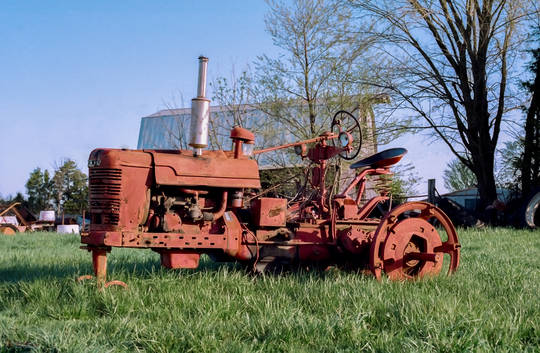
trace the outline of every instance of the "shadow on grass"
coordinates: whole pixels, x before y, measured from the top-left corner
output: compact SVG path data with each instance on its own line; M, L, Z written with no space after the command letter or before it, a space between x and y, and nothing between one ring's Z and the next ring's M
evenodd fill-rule
M250 276L255 279L264 277L269 278L279 277L284 278L292 277L299 282L316 279L324 279L328 277L333 277L338 273L357 273L362 277L366 276L363 272L356 271L335 269L327 271L320 267L309 268L296 266L287 268L281 271L268 272L264 274L253 274L250 266L235 262L215 262L203 256L197 269L186 269L170 270L161 267L159 259L147 258L136 261L132 259L126 260L118 259L108 262L108 278L112 278L126 275L146 279L158 276L162 273L170 271L177 272L181 271L185 274L212 274L224 270L244 276ZM74 279L84 274L93 274L90 258L87 263L39 265L41 264L22 264L0 269L0 284L7 283L33 282L40 280Z
M41 265L37 263L35 264L15 264L6 268L0 268L0 283L9 283L32 282L39 280L50 279L57 279L76 278L82 275L89 274L93 274L90 258L88 263L60 264ZM227 268L230 272L236 272L249 273L242 265L233 262L229 263L222 263L214 262L208 259L203 259L197 269L190 270L186 269L173 270L169 270L162 268L158 259L147 258L136 261L131 259L127 261L120 259L109 261L108 266L108 275L117 276L120 274L125 274L142 278L148 278L153 277L163 271L184 271L191 274L196 273L217 272L221 269Z

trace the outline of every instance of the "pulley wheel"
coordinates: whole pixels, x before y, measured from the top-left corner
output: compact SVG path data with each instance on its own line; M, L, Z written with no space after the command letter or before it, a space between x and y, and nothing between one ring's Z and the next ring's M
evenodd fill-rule
M370 250L370 270L380 280L384 272L392 280L398 280L411 279L437 275L442 271L444 266L448 266L447 275L452 273L459 267L460 246L455 229L448 216L435 206L425 202L411 202L400 205L387 214L381 221L375 233ZM441 229L436 229L435 222ZM447 255L448 260L443 259Z

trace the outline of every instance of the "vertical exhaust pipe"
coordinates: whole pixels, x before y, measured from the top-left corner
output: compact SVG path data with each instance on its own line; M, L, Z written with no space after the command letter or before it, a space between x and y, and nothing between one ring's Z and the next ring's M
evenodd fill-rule
M210 100L206 98L206 90L207 68L208 58L201 56L199 58L198 84L197 91L197 97L192 99L191 112L190 139L189 145L194 148L194 156L198 156L202 155L202 149L208 147L208 132L210 109Z

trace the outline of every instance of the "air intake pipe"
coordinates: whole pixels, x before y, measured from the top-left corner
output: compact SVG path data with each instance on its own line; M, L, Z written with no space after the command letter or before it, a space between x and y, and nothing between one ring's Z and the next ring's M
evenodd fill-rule
M198 156L202 155L202 149L208 147L208 132L210 108L210 100L205 97L206 93L206 88L207 68L208 58L200 55L199 60L198 85L197 90L197 97L192 99L191 112L190 139L189 145L194 148L194 156Z

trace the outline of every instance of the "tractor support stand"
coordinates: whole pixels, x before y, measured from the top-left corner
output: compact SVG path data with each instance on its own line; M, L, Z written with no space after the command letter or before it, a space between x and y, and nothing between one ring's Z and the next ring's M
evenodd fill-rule
M80 282L84 280L91 279L95 277L97 281L97 285L99 289L107 288L114 285L120 286L127 289L127 286L124 282L117 280L106 282L107 264L107 253L111 251L111 247L102 247L84 246L80 249L85 249L92 253L92 261L93 265L94 275L84 275L77 278L77 281Z

